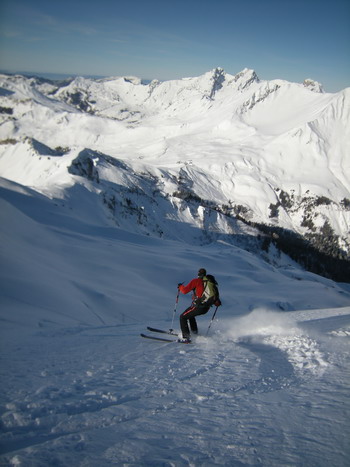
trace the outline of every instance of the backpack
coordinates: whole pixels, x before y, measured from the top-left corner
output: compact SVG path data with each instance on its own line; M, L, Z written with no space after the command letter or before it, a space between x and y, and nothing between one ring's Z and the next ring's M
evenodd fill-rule
M201 298L202 299L202 303L210 303L210 305L214 304L216 306L220 306L221 302L219 296L218 284L213 275L209 275L204 276L203 279L204 287L204 291Z

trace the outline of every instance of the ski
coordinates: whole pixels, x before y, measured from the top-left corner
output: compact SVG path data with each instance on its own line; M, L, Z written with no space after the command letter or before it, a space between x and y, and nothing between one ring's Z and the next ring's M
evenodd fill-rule
M148 339L154 340L162 342L168 342L188 344L191 342L184 342L180 339L174 339L159 337L151 335L146 335L148 334L140 333L141 337Z
M177 336L179 335L172 330L164 330L151 327L147 326L147 329L152 332L162 333L171 335L179 337Z
M141 337L154 340L165 342L178 342L178 341L174 339L158 337L154 336L148 335L141 333Z

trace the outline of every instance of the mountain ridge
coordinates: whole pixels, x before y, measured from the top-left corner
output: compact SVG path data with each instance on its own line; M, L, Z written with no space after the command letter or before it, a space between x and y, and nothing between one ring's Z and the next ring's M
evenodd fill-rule
M218 67L199 77L145 84L135 77L94 79L76 78L68 83L38 82L33 78L0 76L1 96L0 173L3 177L30 186L50 196L64 196L65 187L80 183L93 193L98 193L110 219L127 229L140 229L144 234L166 236L171 234L163 220L172 216L201 228L208 242L217 238L210 230L232 235L234 229L228 219L239 215L241 220L251 225L269 225L271 229L280 228L290 230L321 251L325 240L332 245L334 258L348 260L350 256L350 191L349 132L350 88L334 94L325 93L320 84L309 79L300 85L282 80L260 81L254 70L245 69L235 75L230 75ZM152 180L160 199L147 192L148 179ZM120 222L120 211L135 221ZM153 211L165 204L169 207L155 215ZM130 197L135 191L139 190L139 197ZM217 217L213 223L213 211Z

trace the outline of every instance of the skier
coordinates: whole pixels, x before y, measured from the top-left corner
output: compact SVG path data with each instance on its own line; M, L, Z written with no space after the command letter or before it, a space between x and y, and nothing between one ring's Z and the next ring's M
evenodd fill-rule
M198 334L198 329L195 317L207 313L212 304L219 303L219 297L218 290L216 286L216 282L214 278L214 282L211 281L212 276L207 277L206 269L202 268L198 272L198 277L193 279L186 285L178 284L178 288L181 293L186 294L193 291L193 300L191 306L186 309L180 316L180 324L183 342L191 342L189 325L193 334Z

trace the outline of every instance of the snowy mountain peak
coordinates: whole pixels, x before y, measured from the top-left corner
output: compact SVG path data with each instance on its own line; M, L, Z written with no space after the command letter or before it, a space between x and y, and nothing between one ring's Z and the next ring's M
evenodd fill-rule
M311 79L305 79L303 83L304 87L308 88L310 90L317 93L324 93L324 90L322 84L318 82Z
M348 90L335 94L319 93L319 83L309 80L303 85L280 80L260 81L255 71L247 68L234 75L227 74L222 68L218 67L198 77L145 84L133 77L120 77L99 80L79 78L63 83L49 83L18 76L0 76L1 127L0 134L0 175L19 183L24 183L46 193L60 192L63 198L66 185L82 184L99 193L104 205L109 207L108 217L123 229L172 238L174 232L166 219L177 219L202 230L201 242L208 242L223 235L237 235L236 215L245 222L291 231L337 258L349 258L350 188L348 152L350 108ZM162 206L161 214L153 205Z
M255 71L251 69L245 68L234 76L234 80L238 85L238 89L242 91L246 89L253 83L258 83L259 79Z
M225 72L221 67L217 67L217 68L213 70L211 79L212 85L212 86L209 97L211 99L213 99L217 91L219 91L222 87L225 80L226 73Z

